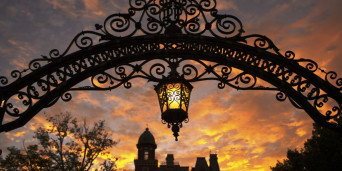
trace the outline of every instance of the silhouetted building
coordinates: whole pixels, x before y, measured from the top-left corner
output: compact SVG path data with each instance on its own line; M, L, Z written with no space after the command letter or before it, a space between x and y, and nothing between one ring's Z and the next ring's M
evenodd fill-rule
M180 164L179 163L174 161L174 155L172 154L167 154L166 161L161 163L161 164L158 168L158 160L155 159L155 150L157 147L154 137L147 127L146 129L141 135L139 138L137 146L138 150L138 159L134 160L135 167L135 171L189 171L189 166L180 166ZM193 166L190 171L220 171L218 161L217 154L210 154L209 165L208 164L204 157L197 157L196 163L194 168Z
M188 166L182 167L180 166L178 162L174 162L174 158L173 154L167 154L166 161L166 162L161 164L159 168L158 167L157 171L189 171L189 167Z
M217 159L217 154L210 154L209 165L210 163L209 167L204 157L197 157L196 163L194 169L193 167L191 171L218 171L220 170L219 167Z
M141 135L139 138L137 146L138 150L138 159L134 160L135 168L136 171L153 171L158 169L158 160L155 159L155 150L157 147L155 140L148 128L146 128L146 129Z

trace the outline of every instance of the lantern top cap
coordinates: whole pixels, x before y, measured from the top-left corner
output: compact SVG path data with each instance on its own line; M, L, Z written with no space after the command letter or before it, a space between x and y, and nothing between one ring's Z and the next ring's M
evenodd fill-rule
M155 86L155 90L159 89L162 85L166 84L179 83L183 84L190 90L192 90L193 86L186 80L182 77L165 77L156 85Z

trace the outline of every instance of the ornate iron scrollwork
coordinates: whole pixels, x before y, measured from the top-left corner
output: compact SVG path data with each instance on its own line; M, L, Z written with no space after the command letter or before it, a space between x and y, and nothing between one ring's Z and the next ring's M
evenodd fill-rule
M133 86L130 80L137 78L145 79L149 81L158 82L167 75L171 67L177 68L177 72L190 82L213 80L218 82L218 88L231 87L240 90L261 90L276 91L276 99L284 102L287 98L296 108L305 110L316 122L322 125L342 132L342 128L333 123L333 119L341 115L342 101L342 78L338 78L336 73L331 71L327 72L320 69L314 61L307 59L296 59L294 54L291 50L281 54L279 50L269 38L257 34L245 35L241 21L234 16L219 14L216 8L216 0L129 0L130 7L127 14L114 14L107 17L103 25L95 24L96 31L83 31L74 38L63 53L53 48L48 55L31 61L28 68L22 71L14 70L11 74L11 81L5 76L0 76L0 98L1 102L0 113L0 131L8 131L23 125L42 109L54 105L58 100L69 101L72 97L70 91L91 90L109 90L114 89L122 85L127 88ZM90 78L89 85L77 87L77 83ZM6 114L16 119L7 123L2 123ZM318 72L326 74L323 79L316 75ZM266 81L271 85L266 88L261 81Z

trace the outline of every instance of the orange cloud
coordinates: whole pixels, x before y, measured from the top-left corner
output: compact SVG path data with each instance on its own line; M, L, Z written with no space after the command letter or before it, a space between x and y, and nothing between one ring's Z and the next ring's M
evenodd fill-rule
M239 10L235 3L232 1L221 1L217 2L217 9L220 10L227 10L231 9L235 10Z
M100 16L104 15L104 11L100 10L104 8L103 7L98 0L83 0L84 4L85 4L86 10L91 11L92 13L92 14Z

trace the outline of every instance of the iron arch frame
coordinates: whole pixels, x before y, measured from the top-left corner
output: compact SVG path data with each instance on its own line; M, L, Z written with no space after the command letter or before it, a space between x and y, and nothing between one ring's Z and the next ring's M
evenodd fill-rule
M275 91L277 101L289 100L297 109L302 109L318 124L342 133L342 127L335 123L334 119L341 116L342 94L342 78L338 78L336 73L323 71L314 61L307 59L296 59L294 52L288 51L283 55L269 38L257 34L243 35L244 31L240 20L234 16L218 14L215 0L129 0L130 8L128 14L113 14L106 19L103 25L95 24L96 31L83 31L74 38L66 50L62 53L55 49L51 50L49 55L31 61L28 68L22 71L14 70L11 74L11 80L4 76L0 76L0 132L13 130L24 125L40 111L53 105L60 99L67 101L72 99L71 91L96 91L111 90L121 86L128 88L132 86L131 79L140 78L157 83L167 76L170 70L176 70L186 81L193 82L211 80L217 81L219 88L231 87L240 90L252 90ZM4 122L5 115L14 118L10 121ZM264 86L266 81L269 86Z

